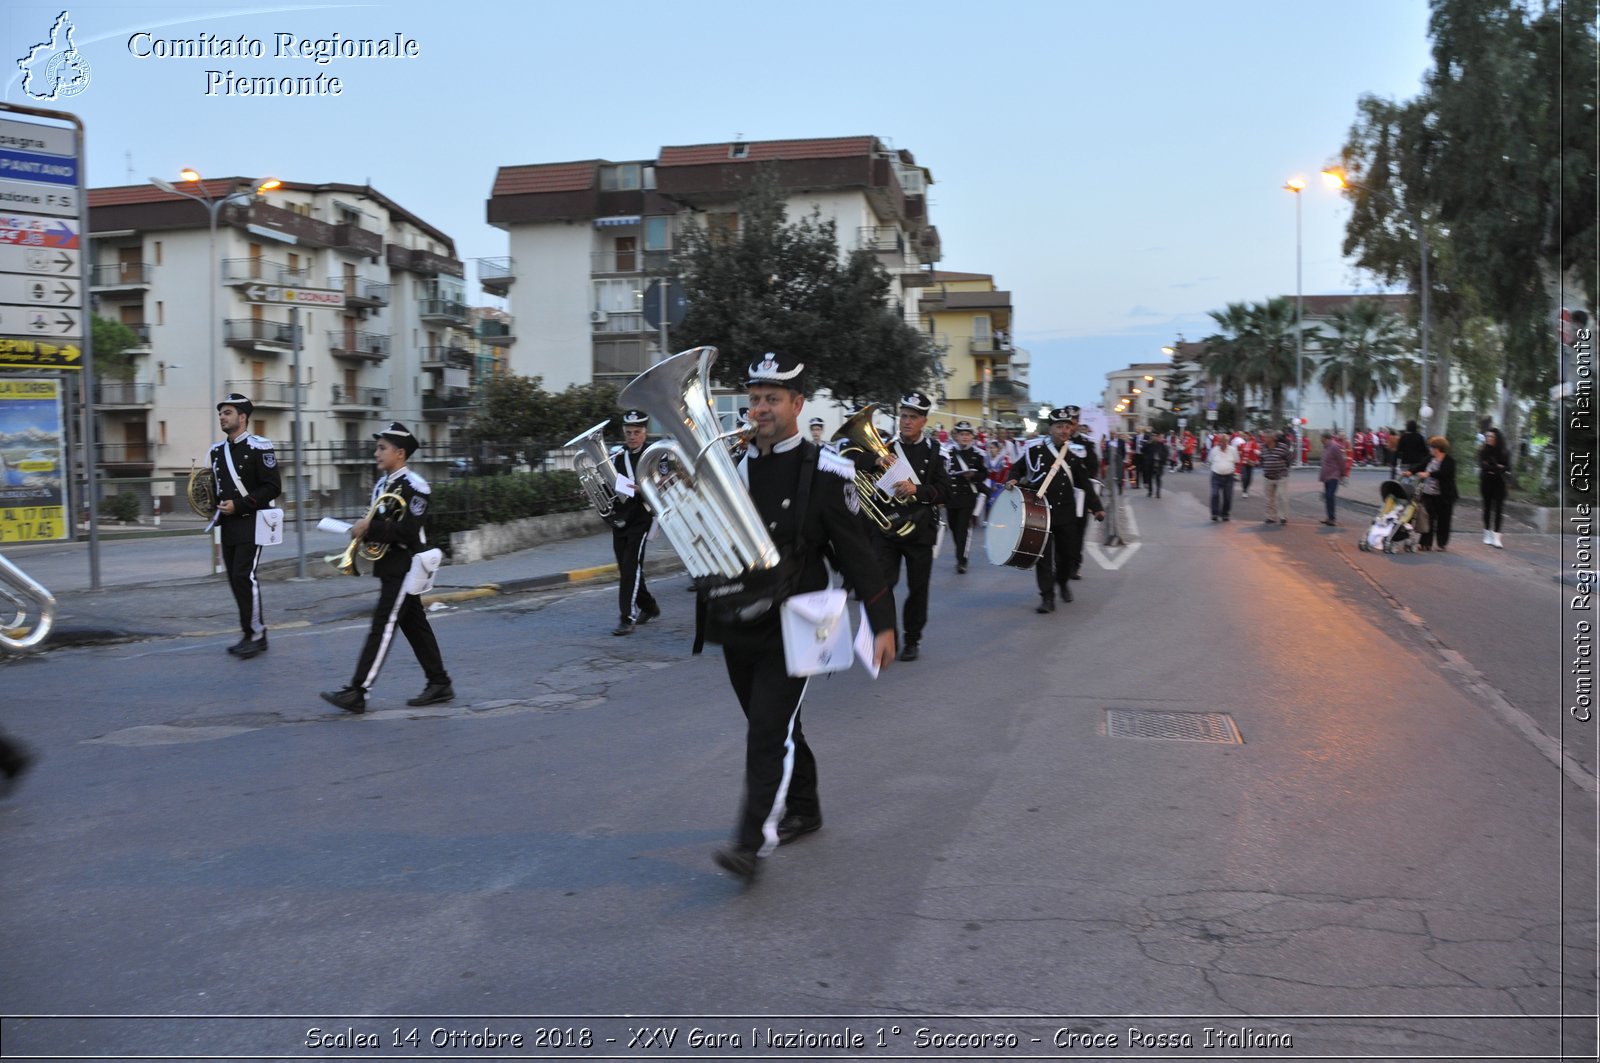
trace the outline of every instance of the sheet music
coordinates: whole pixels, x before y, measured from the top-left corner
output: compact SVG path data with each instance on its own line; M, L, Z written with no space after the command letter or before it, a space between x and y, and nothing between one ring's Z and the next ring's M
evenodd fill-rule
M911 465L902 455L876 482L877 489L892 497L895 493L894 485L907 480L920 486L920 481Z
M868 620L864 605L859 608L859 622L854 644L855 653L871 677L876 679L879 673L874 657L874 651L876 638Z

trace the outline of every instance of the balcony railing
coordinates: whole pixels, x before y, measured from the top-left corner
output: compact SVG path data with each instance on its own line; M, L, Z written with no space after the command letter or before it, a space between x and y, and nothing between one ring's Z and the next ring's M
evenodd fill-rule
M388 405L387 389L368 387L348 387L333 385L331 403L335 407L345 407L382 408Z
M334 460L338 462L358 462L369 463L373 461L374 449L372 442L356 440L347 440L331 444L329 449Z
M128 350L135 351L149 349L151 341L151 326L147 323L132 323L122 322L123 326L129 329L137 338L137 343Z
M95 265L91 268L90 283L91 289L98 291L117 288L145 288L150 285L153 268L149 263L117 263Z
M156 444L149 442L142 443L102 443L96 445L95 450L97 463L102 466L129 465L153 465L156 448Z
M465 324L469 310L465 303L449 299L425 298L419 301L419 314L425 320L437 320L460 324Z
M596 312L591 317L594 333L633 333L646 331L647 327L642 313Z
M339 329L327 331L327 338L331 354L337 357L359 358L374 361L381 361L389 357L391 335L364 331Z
M456 346L435 345L422 348L421 355L421 368L426 369L459 368L472 369L474 362L472 354L466 349Z
M893 255L903 256L908 248L904 232L894 226L863 226L858 228L858 237L861 249Z
M1006 379L991 381L988 386L990 398L1006 397L1022 401L1027 401L1029 397L1029 386L1023 382ZM980 382L971 385L969 392L969 399L982 399L984 385Z
M257 282L274 285L309 285L311 273L309 266L291 267L287 264L260 258L224 259L222 265L222 280L224 284L239 284Z
M357 277L346 278L342 286L348 305L358 307L380 307L389 305L393 285L387 282L383 282Z
M114 381L101 381L96 384L96 406L150 406L153 402L153 384L148 382Z
M227 380L225 384L226 392L242 394L248 397L256 408L269 408L286 409L294 406L294 387L290 382L271 380ZM308 386L303 382L300 386L302 405L304 405L309 396Z
M971 336L969 349L972 354L989 357L1009 357L1013 351L1011 341L1003 334L991 334Z
M266 345L288 347L293 346L297 330L304 333L286 322L250 318L252 319L227 319L224 323L224 342L233 345Z
M479 282L484 291L491 294L505 294L515 280L515 264L512 258L481 258L477 260Z
M617 273L664 273L670 264L671 250L619 251L591 252L591 271L596 274Z
M514 341L513 322L509 315L503 319L495 318L484 318L479 320L477 327L477 337L485 343L497 346L504 346Z
M448 411L461 409L474 405L474 399L471 388L446 388L422 393L422 408L424 413Z

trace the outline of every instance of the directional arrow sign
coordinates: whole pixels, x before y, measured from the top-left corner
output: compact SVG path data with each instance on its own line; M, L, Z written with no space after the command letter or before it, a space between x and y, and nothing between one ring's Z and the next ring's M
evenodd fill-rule
M77 339L82 337L82 311L76 308L0 305L0 334L27 337L60 339L66 337Z
M343 289L334 289L274 286L257 283L244 286L240 290L249 302L335 308L342 308L345 304L345 295Z
M61 344L22 337L0 336L0 365L38 367L42 366L73 370L81 369L81 349L74 343Z
M26 247L0 242L0 272L77 278L80 251L76 250L56 248Z
M61 248L74 249L79 247L79 237L75 225L62 218L21 214L0 214L0 242L28 247Z
M0 304L4 304L75 308L82 308L81 281L76 277L49 277L41 275L29 275L0 273Z

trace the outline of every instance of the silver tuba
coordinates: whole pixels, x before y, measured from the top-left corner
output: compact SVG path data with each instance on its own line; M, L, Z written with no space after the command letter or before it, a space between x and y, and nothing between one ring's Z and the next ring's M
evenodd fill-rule
M709 368L718 355L715 347L701 346L675 354L642 373L620 391L619 405L644 409L667 427L669 437L651 444L639 458L637 487L692 577L714 583L773 573L779 566L779 553L739 476L724 441L744 431L723 432L710 398ZM669 460L671 471L663 475L662 460Z
M5 558L0 555L0 649L13 652L22 652L36 648L48 635L53 624L56 602L50 592Z
M610 517L616 505L615 483L617 475L602 437L603 430L610 424L609 419L596 425L564 444L565 448L578 448L579 452L574 458L573 467L583 488L601 518Z

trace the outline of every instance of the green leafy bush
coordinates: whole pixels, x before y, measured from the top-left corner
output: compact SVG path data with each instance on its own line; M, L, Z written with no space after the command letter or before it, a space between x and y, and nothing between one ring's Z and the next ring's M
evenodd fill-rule
M136 492L125 490L102 500L102 507L107 519L125 522L136 522L139 518L142 506L141 498Z
M590 506L574 472L555 471L468 478L440 483L434 487L429 526L431 532L439 537L489 524L503 523L527 517L580 510Z

